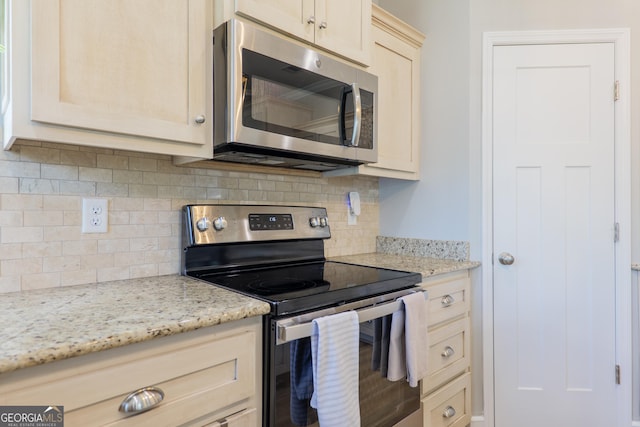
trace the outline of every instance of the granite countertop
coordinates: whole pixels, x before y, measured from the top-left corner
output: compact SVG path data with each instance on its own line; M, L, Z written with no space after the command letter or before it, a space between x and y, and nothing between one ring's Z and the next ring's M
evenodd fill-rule
M382 253L373 253L343 256L330 258L332 261L336 261L366 265L399 270L422 273L423 278L435 275L478 267L480 263L475 261L443 259L430 257L405 255Z
M191 278L175 275L109 282L97 284L0 294L0 322L2 326L0 333L0 374L18 369L144 341L160 336L172 335L243 318L262 315L269 312L269 304Z

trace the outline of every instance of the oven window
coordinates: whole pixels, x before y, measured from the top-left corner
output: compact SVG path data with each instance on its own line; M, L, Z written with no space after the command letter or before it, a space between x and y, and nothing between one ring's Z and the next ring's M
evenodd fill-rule
M242 54L243 68L242 94L243 112L242 118L244 126L268 132L335 145L344 145L351 140L354 126L353 97L351 86L248 50L244 49ZM362 120L360 146L364 148L372 148L373 138L373 94L361 89Z
M391 382L384 378L379 369L372 369L372 361L374 353L374 321L361 324L360 335L359 385L361 425L369 427L388 427L394 425L419 409L419 387L411 388L406 381ZM301 362L308 359L305 352L310 351L310 338L304 338L293 342L276 346L272 366L275 382L270 388L274 396L270 405L273 410L271 426L283 427L306 426L318 427L316 411L308 405L312 387L309 383L311 379L311 367Z

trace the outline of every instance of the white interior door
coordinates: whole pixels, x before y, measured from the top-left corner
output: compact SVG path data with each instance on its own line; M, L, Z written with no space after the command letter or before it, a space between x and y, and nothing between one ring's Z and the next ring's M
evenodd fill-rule
M614 43L592 43L588 44L564 44L497 46L493 50L493 139L494 359L495 427L600 427L616 425L615 343L614 150ZM507 266L510 254L514 262Z

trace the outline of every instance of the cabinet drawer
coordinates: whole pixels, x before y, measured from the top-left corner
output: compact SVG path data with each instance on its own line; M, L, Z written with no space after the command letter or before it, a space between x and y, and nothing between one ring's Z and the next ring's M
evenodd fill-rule
M422 402L424 415L423 424L424 427L465 427L470 423L471 417L470 394L470 372L459 378L426 397Z
M251 408L231 415L223 418L203 427L255 427L257 422L257 413L255 408Z
M1 399L3 404L27 405L34 404L40 405L54 402L65 407L65 424L69 426L87 426L111 423L115 425L179 425L189 420L207 416L253 396L255 392L257 336L255 330L246 330L233 335L199 340L177 350L134 353L122 359L115 357L113 361L87 364L39 384L12 390L11 395ZM118 408L123 399L136 390L150 386L159 387L164 393L164 399L157 406L146 412L136 415L127 415L119 412Z
M422 285L429 291L428 323L430 328L443 322L451 320L466 313L470 308L470 278L464 277L429 286Z
M434 389L468 369L470 365L470 321L468 317L465 317L456 321L436 329L429 332L429 356L428 373L422 383L422 392L423 394Z

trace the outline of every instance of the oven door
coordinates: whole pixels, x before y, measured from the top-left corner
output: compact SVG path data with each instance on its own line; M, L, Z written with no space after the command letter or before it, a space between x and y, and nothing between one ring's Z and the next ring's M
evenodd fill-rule
M318 426L316 410L309 405L312 389L310 350L311 319L347 310L356 309L360 320L359 373L360 414L362 426L373 427L409 426L416 421L421 425L420 402L420 387L411 388L406 381L390 382L383 374L384 362L380 363L379 358L380 351L384 344L380 342L379 326L385 322L390 322L390 315L402 307L396 298L416 290L404 290L383 296L299 316L282 319L270 319L269 340L265 349L265 395L265 425L273 427L306 426Z

